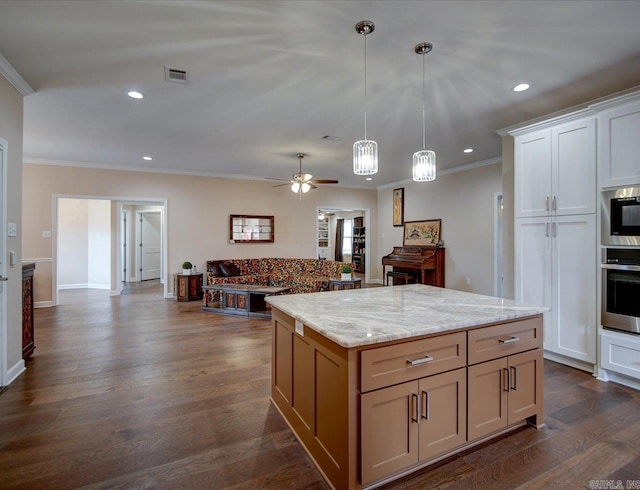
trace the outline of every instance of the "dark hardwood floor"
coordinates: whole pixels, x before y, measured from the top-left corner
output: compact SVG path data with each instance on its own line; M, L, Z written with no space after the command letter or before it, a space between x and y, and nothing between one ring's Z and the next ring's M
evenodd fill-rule
M183 303L163 299L158 283L143 283L111 298L105 290L61 291L61 306L36 310L36 350L25 372L0 397L0 488L48 489L86 488L255 489L327 489L326 484L269 400L271 344L270 321L201 312L199 302ZM640 487L640 393L616 384L599 382L587 374L545 360L545 430L523 429L448 459L383 488L390 489L467 488L605 488L593 486L621 481L622 488Z

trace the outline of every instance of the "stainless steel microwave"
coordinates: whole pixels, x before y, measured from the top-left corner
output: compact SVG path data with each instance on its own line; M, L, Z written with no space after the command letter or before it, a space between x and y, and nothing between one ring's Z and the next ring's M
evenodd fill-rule
M640 246L640 187L628 187L602 192L601 200L602 204L601 228L602 240L602 245L615 245Z

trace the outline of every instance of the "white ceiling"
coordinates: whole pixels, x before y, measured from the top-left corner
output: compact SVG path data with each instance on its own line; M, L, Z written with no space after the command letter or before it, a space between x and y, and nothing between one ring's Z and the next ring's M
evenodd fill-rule
M104 167L168 170L208 175L287 178L297 170L296 152L305 152L304 170L319 178L340 179L340 185L371 188L411 178L411 155L422 147L421 105L422 59L413 50L415 44L429 40L435 47L426 57L427 148L437 151L439 171L501 157L501 144L495 130L640 85L640 1L118 1L0 0L0 53L37 93L25 97L24 132L24 160L70 162ZM352 143L363 137L364 37L355 32L354 25L365 18L375 22L375 32L367 37L368 103L367 136L379 142L380 170L371 183L352 174ZM187 86L164 81L164 66L187 70L191 79ZM510 89L525 80L532 89L516 94ZM125 93L135 89L145 94L144 100L131 100ZM325 135L338 136L338 141L323 141ZM142 155L152 155L153 162L142 161ZM466 147L474 147L474 153L462 154Z

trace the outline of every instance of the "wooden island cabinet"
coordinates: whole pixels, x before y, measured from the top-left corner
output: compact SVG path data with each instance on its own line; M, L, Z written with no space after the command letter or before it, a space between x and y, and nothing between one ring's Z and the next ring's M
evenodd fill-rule
M272 400L329 484L337 489L357 489L374 487L429 465L455 453L527 423L539 428L543 425L542 372L542 307L530 307L506 300L417 284L395 287L392 295L387 287L271 297L273 333Z

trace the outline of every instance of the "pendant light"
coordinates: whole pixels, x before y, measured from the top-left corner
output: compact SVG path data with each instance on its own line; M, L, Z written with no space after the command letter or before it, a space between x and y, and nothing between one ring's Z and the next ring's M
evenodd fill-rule
M436 180L436 155L434 151L425 149L426 130L425 109L425 66L424 55L428 53L432 50L432 44L427 42L416 44L415 49L416 53L422 55L422 118L423 126L422 130L423 138L422 150L413 154L413 181L420 182Z
M378 170L378 159L377 142L371 140L367 140L366 129L366 118L367 114L366 93L366 36L374 31L376 25L371 21L365 20L357 23L355 26L356 31L364 36L364 130L364 139L354 143L353 148L353 170L355 175L369 175L376 174Z

